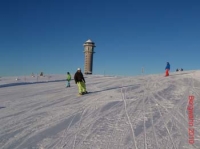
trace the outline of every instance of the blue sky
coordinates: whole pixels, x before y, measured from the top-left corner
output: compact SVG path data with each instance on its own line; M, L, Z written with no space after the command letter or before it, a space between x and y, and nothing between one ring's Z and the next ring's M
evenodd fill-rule
M112 75L138 75L141 71L141 67L145 67L146 74L150 74L163 73L167 61L170 62L172 71L181 67L186 70L200 69L200 2L191 0L184 1L178 0L140 0L123 0L118 1L94 0L89 0L85 1L81 0L0 0L0 76L10 76L29 75L33 72L38 73L42 71L46 74L64 74L68 71L74 73L78 67L84 68L84 60L83 45L86 40L90 39L96 43L93 71L95 75L104 73Z

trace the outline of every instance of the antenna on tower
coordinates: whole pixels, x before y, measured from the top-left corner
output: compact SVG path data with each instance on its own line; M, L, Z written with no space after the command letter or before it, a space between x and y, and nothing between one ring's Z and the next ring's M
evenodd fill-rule
M142 67L141 70L142 76L144 73L144 67Z

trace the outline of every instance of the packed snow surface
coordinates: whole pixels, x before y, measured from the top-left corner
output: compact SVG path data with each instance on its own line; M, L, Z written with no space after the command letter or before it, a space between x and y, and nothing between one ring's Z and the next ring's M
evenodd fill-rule
M85 76L87 90L89 94L82 96L77 96L78 92L77 86L72 79L70 88L66 88L65 75L54 75L42 77L4 77L0 78L0 148L3 149L200 149L200 71L185 71L179 72L171 73L169 77L164 77L164 74L150 75L144 75L132 77L105 76L97 75L89 75ZM194 144L189 144L188 126L188 112L189 96L194 96Z

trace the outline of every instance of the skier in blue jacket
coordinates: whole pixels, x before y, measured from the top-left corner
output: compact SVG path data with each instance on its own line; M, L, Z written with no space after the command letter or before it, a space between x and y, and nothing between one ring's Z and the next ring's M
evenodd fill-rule
M167 62L167 64L165 68L166 71L165 74L166 72L165 76L169 76L170 66L169 62Z

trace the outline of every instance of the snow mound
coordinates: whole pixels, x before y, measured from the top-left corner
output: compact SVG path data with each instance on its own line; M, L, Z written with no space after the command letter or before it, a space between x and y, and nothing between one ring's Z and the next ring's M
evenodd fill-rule
M14 77L1 78L0 85L0 148L5 149L27 149L31 148L42 149L103 149L180 149L188 148L193 149L198 149L200 145L200 71L186 71L182 72L171 73L169 77L164 77L163 74L132 77L117 77L97 75L86 76L86 87L90 94L83 96L77 96L77 87L72 79L70 88L66 88L65 75L52 75L49 79L48 76L39 78L29 77L18 77L18 80ZM194 132L194 144L189 144L189 136L188 113L187 109L189 102L189 96L194 96Z

